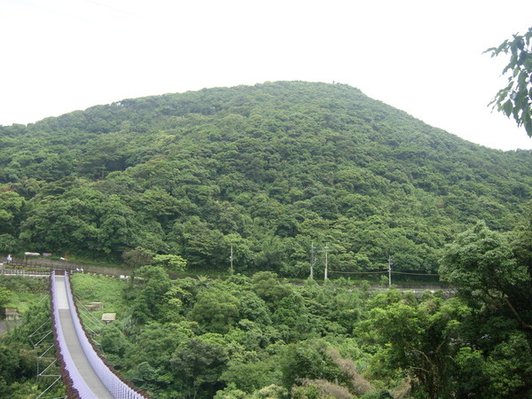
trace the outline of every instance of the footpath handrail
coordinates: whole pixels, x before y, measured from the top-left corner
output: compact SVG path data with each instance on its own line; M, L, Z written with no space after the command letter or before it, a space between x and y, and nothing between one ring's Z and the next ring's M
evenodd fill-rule
M98 266L80 263L72 263L68 261L63 261L47 259L31 259L13 258L11 262L7 264L4 263L4 267L20 266L21 267L31 268L35 270L43 269L47 271L54 270L64 270L72 272L77 271L84 271L84 272L101 274L113 276L117 276L127 274L131 272L130 269L123 267L112 267Z
M103 383L115 398L120 399L148 399L134 390L130 387L117 376L111 370L99 356L93 347L85 333L78 315L76 309L67 272L65 272L65 281L68 303L75 330L85 355L95 372Z
M34 271L28 270L14 269L10 269L0 268L0 275L15 276L26 276L45 277L49 277L50 275L50 271Z

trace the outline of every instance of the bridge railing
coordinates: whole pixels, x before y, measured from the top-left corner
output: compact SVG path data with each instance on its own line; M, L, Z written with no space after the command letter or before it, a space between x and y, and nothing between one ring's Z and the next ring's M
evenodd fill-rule
M4 268L21 268L25 270L43 271L58 270L64 270L72 272L81 271L88 273L92 273L116 276L131 274L131 269L123 267L107 266L101 266L79 263L74 263L67 261L56 260L44 258L13 258L11 262L7 263L4 263Z
M73 297L69 279L67 273L65 273L65 282L68 302L75 330L86 357L96 373L102 382L116 399L148 399L130 387L116 375L112 371L99 356L93 347L84 331L79 317L77 313Z
M50 275L50 271L45 270L39 271L32 270L16 269L6 269L2 267L1 269L0 267L0 275L19 276L30 276L43 277L47 277Z

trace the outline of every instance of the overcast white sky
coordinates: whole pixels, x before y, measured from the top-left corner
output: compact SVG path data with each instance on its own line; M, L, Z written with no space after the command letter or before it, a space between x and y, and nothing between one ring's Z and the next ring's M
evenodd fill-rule
M359 88L366 94L403 110L433 126L439 127L473 142L499 149L532 148L532 140L511 121L486 106L505 81L500 75L504 62L482 54L485 49L496 45L517 32L524 33L532 23L532 0L439 1L377 0L352 1L329 0L320 1L146 0L0 0L1 59L0 64L0 124L27 123L96 105L142 96L279 80L300 80L345 83Z

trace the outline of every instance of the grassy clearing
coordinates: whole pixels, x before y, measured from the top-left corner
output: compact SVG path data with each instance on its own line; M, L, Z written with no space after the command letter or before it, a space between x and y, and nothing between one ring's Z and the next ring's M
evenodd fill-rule
M10 291L10 297L6 307L16 308L20 314L24 314L32 305L41 301L45 301L49 298L48 287L48 279L42 278L35 278L12 276L2 276L0 278L0 285Z
M101 318L101 313L117 313L117 319L119 319L121 314L124 315L128 305L124 302L122 293L127 284L126 281L107 276L77 273L72 276L72 284L74 295L85 306L92 302L102 302L104 310L91 312L94 317Z

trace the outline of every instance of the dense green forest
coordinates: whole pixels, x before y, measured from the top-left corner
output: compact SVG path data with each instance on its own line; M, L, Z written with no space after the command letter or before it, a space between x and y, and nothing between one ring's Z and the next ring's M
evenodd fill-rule
M0 127L0 253L27 250L121 262L132 266L129 281L76 273L72 281L79 302L103 301L106 312L117 312L117 322L99 325L99 314L82 313L86 324L95 332L94 341L119 373L156 399L390 399L520 399L532 397L532 226L531 222L532 156L530 151L501 152L473 145L364 95L349 86L296 82L283 82L126 100L30 124ZM0 397L29 398L40 388L32 377L36 359L27 337L35 326L47 319L47 307L42 303L33 309L17 331L0 339ZM391 256L394 270L438 274L453 291L417 294L375 288L364 282L343 278L349 272L383 270ZM330 273L336 278L318 284L317 279L286 279L308 276L312 247L316 248L316 276L322 277L325 245L328 249ZM25 291L21 279L15 288L0 280L0 305L13 299L14 292ZM228 273L231 246L234 254L234 273ZM188 278L178 273L189 268Z
M184 266L181 258L172 255L155 257L152 265L137 268L128 280L79 273L73 276L73 288L79 303L103 302L105 308L95 314L80 306L84 322L102 353L121 375L134 383L154 399L440 399L453 398L524 399L532 396L532 297L532 225L528 222L507 233L493 231L482 221L460 234L443 251L440 275L455 287L455 293L436 292L420 295L394 290L374 290L366 283L354 284L352 280L336 279L320 284L310 278L303 284L292 284L270 271L261 271L249 276L237 274L223 278L204 277L172 279L169 272ZM50 328L48 302L34 297L34 305L25 314L23 323L9 334L0 337L0 398L31 399L48 387L47 380L34 378L38 357L50 344L46 341L39 349L33 346ZM13 297L46 296L46 283L34 279L0 276L0 305L12 301ZM99 321L100 312L116 312L118 321L105 325ZM57 385L49 397L62 397L63 386Z
M348 86L298 82L279 82L125 100L44 120L34 124L0 127L0 253L28 250L105 259L116 262L125 259L134 264L142 255L175 254L184 257L192 270L228 270L230 246L234 247L234 264L236 272L273 271L285 276L307 276L311 244L322 250L328 243L331 272L382 269L392 255L395 269L436 272L444 245L481 219L494 231L511 231L529 211L532 159L530 151L503 152L480 147L427 125Z
M452 295L441 292L418 295L393 290L373 291L367 283L356 286L350 280L338 279L319 284L310 279L303 284L295 285L269 271L258 272L251 276L236 274L223 279L206 277L170 279L167 267L155 264L137 269L130 281L80 274L74 276L74 290L82 302L103 301L106 311L117 312L118 321L99 327L93 321L99 319L85 312L84 318L91 331L100 331L94 338L107 358L120 373L155 399L289 399L445 399L450 398L521 399L532 397L532 304L531 291L532 230L530 226L507 233L494 232L481 222L457 237L456 241L445 248L440 271L443 278L453 284L457 291Z

